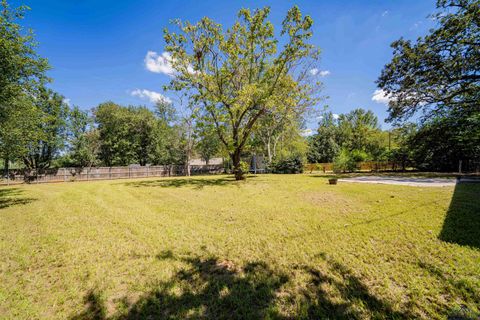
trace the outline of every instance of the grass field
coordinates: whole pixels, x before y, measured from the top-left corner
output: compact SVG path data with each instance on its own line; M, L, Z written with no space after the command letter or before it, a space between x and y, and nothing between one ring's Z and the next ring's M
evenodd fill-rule
M301 318L396 319L413 318L436 319L474 319L478 316L480 300L480 184L461 184L454 188L430 188L344 183L330 187L326 178L313 175L260 175L238 183L225 176L108 181L0 187L0 319L173 319L196 318L222 319L243 318L297 319Z

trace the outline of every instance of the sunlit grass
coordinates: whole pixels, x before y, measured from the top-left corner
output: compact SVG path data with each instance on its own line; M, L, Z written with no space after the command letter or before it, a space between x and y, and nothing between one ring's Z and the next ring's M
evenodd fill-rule
M456 214L465 212L474 225L480 220L480 185L463 185L454 192L465 195L455 199L470 202L468 206L451 205L454 188L428 188L340 183L335 186L328 185L326 178L309 175L260 175L238 183L225 176L108 181L19 186L14 188L0 188L0 318L15 319L100 319L105 318L136 319L152 314L159 318L369 318L444 318L449 315L474 316L480 304L480 249L475 241L480 231L469 227L461 242L439 236L462 231L462 224L453 224L454 230L444 225L444 221L458 221Z

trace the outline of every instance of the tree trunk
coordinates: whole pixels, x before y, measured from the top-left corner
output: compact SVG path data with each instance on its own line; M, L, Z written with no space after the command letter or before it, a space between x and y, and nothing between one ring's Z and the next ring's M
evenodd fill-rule
M233 164L233 172L236 180L244 180L245 178L245 174L241 169L241 163L240 150L236 149L232 155L231 153L231 157Z
M267 145L267 150L268 160L270 164L272 161L271 143L271 141L270 136L269 138L268 136Z
M7 179L10 177L8 177L9 173L9 159L7 156L4 160L4 174Z

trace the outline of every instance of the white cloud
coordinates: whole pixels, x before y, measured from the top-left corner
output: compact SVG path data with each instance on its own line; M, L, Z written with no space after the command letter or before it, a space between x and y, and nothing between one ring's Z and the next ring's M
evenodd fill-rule
M382 16L383 17L384 17L388 15L390 13L388 12L390 11L386 10L381 14Z
M324 77L330 75L330 71L326 70L319 70L318 68L314 68L310 70L309 69L309 73L314 76L318 74L319 75L322 77Z
M71 99L67 98L64 98L63 100L63 104L64 102L67 106L71 106Z
M339 115L334 113L333 115L332 113L332 115L335 120L339 119Z
M314 133L312 129L306 128L308 129L303 130L301 133L301 134L303 137L312 136Z
M160 55L156 52L152 51L148 51L145 57L144 61L146 69L152 72L157 73L162 73L171 76L175 75L175 71L172 66L171 61L171 56L168 52L164 52Z
M146 69L152 72L157 73L162 73L167 75L173 77L175 76L176 72L172 65L172 58L169 52L163 52L161 55L156 52L152 51L148 51L145 57L144 61ZM196 72L191 65L187 65L187 71L191 74L196 74Z
M170 98L164 96L160 93L154 91L150 91L145 89L141 90L142 89L135 89L137 90L133 90L130 94L133 96L135 96L143 99L147 99L154 103L159 102L163 102L170 103L172 102Z
M391 100L391 99L390 95L386 94L382 89L378 89L376 90L375 90L372 96L372 101L388 105L388 104Z

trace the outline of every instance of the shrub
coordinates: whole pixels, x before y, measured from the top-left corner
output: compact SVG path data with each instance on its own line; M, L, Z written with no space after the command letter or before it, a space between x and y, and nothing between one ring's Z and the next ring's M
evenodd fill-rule
M342 149L340 153L335 157L333 165L333 171L336 172L340 172L355 171L357 167L357 163L356 159L348 150L344 149Z
M303 169L304 163L302 158L298 156L292 156L273 161L270 166L272 173L279 173L283 174L294 173L294 174L303 172Z

